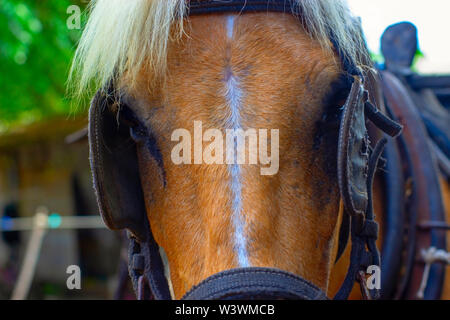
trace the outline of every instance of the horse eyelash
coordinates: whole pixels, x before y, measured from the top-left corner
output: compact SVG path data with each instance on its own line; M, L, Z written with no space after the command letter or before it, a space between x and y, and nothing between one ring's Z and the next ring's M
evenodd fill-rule
M332 83L330 89L323 99L324 112L321 118L316 125L316 132L314 140L313 147L316 151L319 149L323 141L324 136L328 134L337 134L340 124L341 116L343 109L343 105L352 85L351 78L345 74L341 74L339 78ZM342 101L342 105L338 103L335 101Z
M343 107L340 105L336 106L336 101L341 101L345 102L345 100L348 95L352 85L352 78L345 74L341 74L338 79L333 82L329 91L323 100L324 104L327 108L326 112L332 112L335 110L329 110L327 109L338 107Z

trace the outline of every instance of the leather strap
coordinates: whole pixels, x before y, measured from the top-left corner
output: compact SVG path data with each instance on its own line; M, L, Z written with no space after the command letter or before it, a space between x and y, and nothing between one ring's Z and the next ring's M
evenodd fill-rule
M357 276L361 273L365 274L368 267L373 265L380 266L381 264L379 252L376 246L376 242L378 235L378 225L374 220L372 197L372 192L373 182L379 160L387 142L387 139L383 138L376 146L370 159L367 183L367 189L369 190L367 210L362 223L359 219L352 219L352 227L351 232L352 244L352 248L350 260L350 265L346 277L342 286L334 299L337 300L347 300L354 286L354 283L358 280ZM378 299L380 294L379 290L373 290L368 298L373 299ZM360 283L362 290L365 288L365 279L360 279Z
M326 294L314 285L307 281L295 275L277 269L261 268L245 268L230 270L216 274L196 286L182 298L185 300L242 300L246 299L259 300L272 300L276 299L297 300L327 300Z
M348 243L350 236L350 231L351 227L350 222L350 216L345 212L343 216L343 218L340 229L339 235L338 246L338 250L336 258L336 263L338 262L344 253L348 245Z
M387 162L383 176L384 180L385 209L383 217L384 225L384 229L382 253L382 271L381 286L382 290L380 299L387 300L392 298L400 277L402 256L405 239L404 235L406 215L405 205L406 201L406 174L403 167L405 163L402 158L400 153L398 141L390 140L386 147L385 154Z
M150 234L148 240L144 242L138 240L130 233L128 233L129 241L129 251L128 255L129 259L129 266L128 267L133 286L139 300L171 300L171 296L167 279L165 278L164 269L159 251L159 247L153 238L152 234Z
M342 198L344 203L346 212L353 218L358 220L361 227L364 220L368 199L366 180L367 180L367 168L369 156L369 138L365 124L364 105L363 99L367 99L364 93L364 88L359 78L355 78L348 98L344 107L344 112L342 116L339 138L338 151L338 180Z
M198 0L193 1L191 0L189 6L189 15L209 14L218 13L228 13L232 12L236 13L245 12L282 12L291 13L296 5L292 4L291 0L236 0Z
M382 76L383 89L389 106L394 116L408 124L401 138L402 144L408 147L403 150L405 158L409 163L411 181L410 192L409 220L408 239L410 244L407 254L407 258L404 264L405 268L400 292L395 297L404 298L403 293L408 292L407 299L417 299L416 295L420 288L425 266L421 257L421 250L433 247L445 250L446 246L446 237L445 230L432 229L428 230L417 228L418 221L424 221L445 222L445 215L437 170L437 164L433 158L427 138L427 132L416 106L404 85L391 72L383 71ZM429 279L429 285L425 292L425 299L440 299L445 275L445 266L435 263L431 268Z

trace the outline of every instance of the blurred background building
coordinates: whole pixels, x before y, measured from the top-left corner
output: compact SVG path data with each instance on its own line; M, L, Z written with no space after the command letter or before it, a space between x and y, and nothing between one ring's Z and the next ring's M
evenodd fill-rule
M74 104L67 99L65 86L71 58L81 30L69 30L66 25L67 8L75 3L84 9L85 4L80 1L25 1L1 0L0 5L0 67L0 216L3 229L7 228L9 219L34 216L38 207L45 206L54 217L99 215L92 187L88 156L88 146L85 128L87 124L86 104L72 109ZM47 233L44 238L29 296L36 299L69 298L90 298L103 299L112 298L119 265L120 236L105 229L79 230L60 230L56 228ZM0 241L0 299L9 299L21 267L30 231L20 232L3 232ZM81 267L83 283L82 291L69 291L66 286L66 268L70 265L77 265Z

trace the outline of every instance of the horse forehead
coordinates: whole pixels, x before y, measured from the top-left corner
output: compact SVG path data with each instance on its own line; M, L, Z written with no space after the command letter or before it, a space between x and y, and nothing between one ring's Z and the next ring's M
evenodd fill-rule
M142 70L134 88L130 88L133 94L151 102L149 107L153 108L156 100L161 100L158 104L170 103L181 106L193 100L198 104L204 102L206 95L208 100L218 104L223 95L211 92L222 87L231 73L239 84L247 89L255 88L255 92L269 93L274 97L281 97L269 91L288 90L295 86L312 92L319 87L323 87L341 72L336 57L326 52L317 41L312 39L294 16L275 13L257 13L240 16L231 15L193 16L189 20L185 35L181 40L169 42L167 63L168 69L167 80L164 84L151 87L149 82L151 71ZM284 94L285 99L293 96L289 94ZM234 17L231 21L230 16Z
M269 13L257 13L244 15L227 15L216 17L201 16L197 17L192 17L186 38L175 44L183 48L172 50L179 53L178 57L187 62L209 58L214 61L236 65L250 61L256 64L262 64L272 67L279 67L287 64L298 63L303 65L320 63L327 64L335 64L335 58L324 49L317 40L312 39L295 17L289 14ZM295 71L298 72L305 71L309 68L304 68ZM217 56L220 51L221 55Z
M250 98L253 91L255 95L266 94L278 99L282 98L284 104L293 104L285 101L301 91L313 93L325 87L337 76L340 70L335 57L324 51L318 42L310 38L294 17L277 14L253 14L235 17L231 21L229 16L206 16L192 17L186 37L170 45L168 58L169 80L164 92L174 105L184 105L192 101L199 103L205 102L205 96L211 103L222 104L224 84L233 84L232 88L240 87ZM278 90L291 90L281 96ZM296 91L291 91L295 86Z

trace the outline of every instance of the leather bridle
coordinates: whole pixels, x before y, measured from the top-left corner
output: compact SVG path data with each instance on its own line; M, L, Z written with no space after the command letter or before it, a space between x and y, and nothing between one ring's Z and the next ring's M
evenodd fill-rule
M110 107L115 101L108 92L99 91L93 100L90 111L89 135L92 171L97 198L101 214L108 227L115 230L128 229L130 238L129 259L129 271L138 299L171 299L168 283L164 274L164 268L158 246L153 237L147 217L137 162L136 147L129 144L129 128L117 125L117 115ZM368 266L380 266L380 256L376 244L378 233L378 226L374 219L372 196L373 182L387 138L381 138L372 149L365 121L369 120L384 133L395 138L401 133L402 127L388 118L378 110L375 99L364 87L373 75L371 71L363 72L344 56L340 54L344 69L353 83L342 112L338 144L338 182L345 209L345 217L339 244L339 256L344 251L350 233L352 245L349 269L343 284L335 299L340 300L347 299L356 282L360 283L363 295L367 299L375 299L379 297L379 290L368 290L365 284L366 273ZM264 268L247 268L230 270L214 275L191 289L183 298L188 300L213 299L291 299L314 300L328 299L326 293L299 276L280 270ZM293 2L284 0L274 1L261 0L257 1L190 1L190 15L231 12L295 12L301 16ZM337 52L341 53L338 42L331 38ZM124 153L124 147L129 148Z

